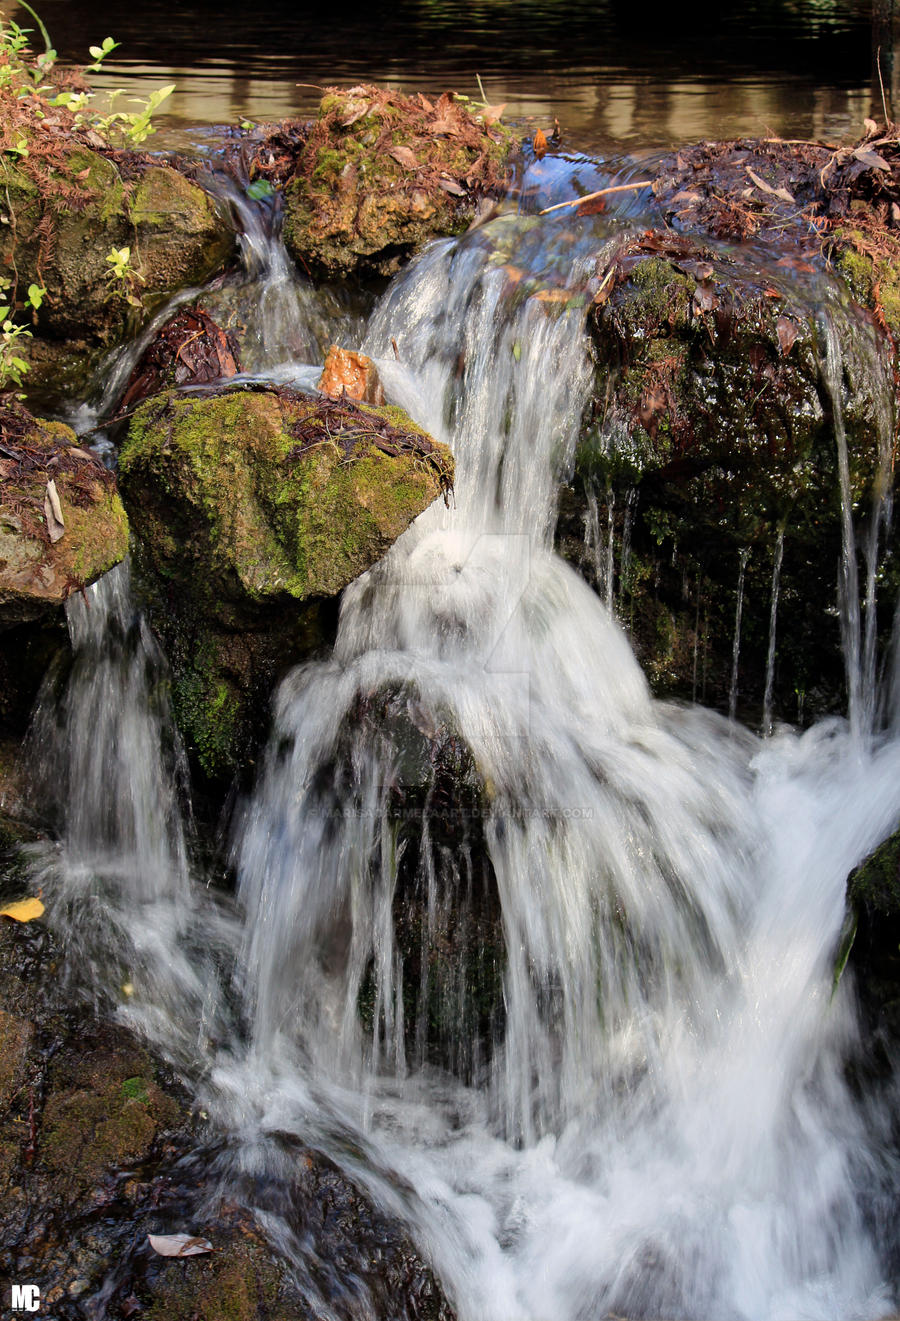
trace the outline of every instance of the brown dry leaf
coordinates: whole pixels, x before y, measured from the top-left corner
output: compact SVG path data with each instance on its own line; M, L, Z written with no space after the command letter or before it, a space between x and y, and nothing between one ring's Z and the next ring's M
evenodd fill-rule
M534 296L537 301L547 304L556 304L569 302L573 295L571 290L556 288L539 290Z
M795 199L787 189L780 187L774 188L763 180L753 171L749 165L745 165L745 169L751 180L760 190L768 195L778 198L791 204L795 204Z
M595 214L602 214L606 209L606 203L604 198L600 197L585 201L579 204L575 211L575 215L580 218Z
M800 259L788 256L784 256L776 261L775 266L782 267L804 273L814 273L816 268L807 262Z
M777 334L782 356L787 356L798 336L799 329L795 322L785 316L779 316L776 325Z
M459 128L449 120L444 118L436 118L430 126L432 133L436 136L459 136Z
M867 137L872 137L877 133L878 129L877 122L870 118L864 118L864 128Z
M783 295L778 290L770 286L764 289L763 292L764 296L770 299L782 299Z
M462 187L452 179L442 177L437 181L442 190L452 196L459 197L463 197L467 196L466 189Z
M341 121L342 127L347 128L351 127L367 113L370 108L371 103L367 100L355 100L349 102L346 108L348 113Z
M434 113L434 104L423 94L419 93L418 98L424 110L428 113Z
M539 128L535 132L533 140L533 149L535 154L538 159L542 159L548 149L548 141L543 131Z
M154 1251L160 1256L181 1258L209 1253L213 1251L213 1246L207 1239L182 1233L169 1235L148 1235L148 1240Z
M58 542L65 534L65 529L62 511L54 480L48 480L43 510L46 525L51 544Z
M860 146L852 153L853 157L868 167L890 172L890 164L878 153Z
M481 113L485 126L490 127L501 120L504 111L505 111L507 103L495 105L486 105Z
M516 266L507 263L503 268L508 277L508 281L513 284L518 284L524 277L524 271Z
M0 909L0 917L6 917L21 923L26 923L40 917L45 912L45 907L40 898L30 897L25 899L13 902Z
M693 298L694 309L699 313L704 313L716 310L719 306L719 299L711 282L701 282L696 288Z
M411 149L402 145L398 145L389 149L388 154L399 164L407 169L414 170L418 168L420 163Z

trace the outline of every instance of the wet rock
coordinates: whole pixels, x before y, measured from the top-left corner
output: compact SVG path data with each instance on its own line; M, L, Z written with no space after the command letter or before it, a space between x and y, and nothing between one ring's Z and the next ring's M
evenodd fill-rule
M63 1321L103 1317L118 1321L138 1314L166 1321L299 1321L326 1305L339 1321L423 1317L451 1321L452 1315L432 1275L400 1227L381 1214L326 1158L295 1143L292 1157L297 1176L287 1183L253 1181L230 1174L229 1148L191 1113L188 1093L159 1060L129 1032L78 1002L77 974L42 921L25 926L0 922L0 1257L0 1298L8 1298L9 1282L27 1280L41 1288L42 1311ZM212 1256L175 1261L154 1255L147 1234L184 1231L207 1235L215 1247ZM294 1268L268 1244L257 1217L279 1215L304 1245Z
M849 912L856 929L848 928L848 941L852 938L848 966L855 976L867 1031L867 1065L883 1071L892 1068L900 1042L900 833L899 829L874 850L849 876L847 890Z
M345 350L333 345L328 351L322 374L316 386L323 393L336 400L344 398L380 405L384 403L384 395L375 365L367 356L351 351Z
M608 524L615 538L614 585L618 608L656 689L728 707L740 564L745 566L738 690L753 720L761 716L774 563L781 530L784 534L775 705L787 719L842 706L844 679L835 598L841 531L834 413L839 406L847 426L854 499L861 510L869 508L883 475L887 439L873 422L891 401L885 344L865 312L853 306L828 274L809 271L806 290L791 264L760 272L758 259L666 231L649 231L622 247L611 265L596 275L590 321L598 364L595 406L578 451L575 480L561 502L560 546L606 593ZM823 374L827 351L821 306L828 303L843 361L834 399Z
M330 637L334 599L344 586L381 557L417 514L449 489L453 470L450 453L415 427L399 409L327 402L290 391L256 389L201 396L166 394L143 403L133 417L120 457L121 485L140 540L140 558L153 622L162 636L173 668L175 713L197 765L208 778L228 777L253 742L251 727L267 703L275 677Z
M327 88L316 121L306 129L300 149L292 156L285 189L284 241L295 259L314 274L346 275L358 270L390 275L431 237L462 232L473 221L481 199L501 193L513 137L500 123L496 107L476 108L446 92L434 102L423 96L408 97L394 91L363 85L347 89ZM284 161L277 168L285 176Z
M0 628L36 619L62 604L72 591L80 590L122 559L128 550L128 525L113 475L88 451L78 446L74 433L63 424L35 419L15 401L7 399L0 412Z
M203 309L196 307L178 311L163 324L134 367L120 403L120 411L132 408L144 398L168 388L187 385L206 384L232 377L242 369L234 337L221 329Z

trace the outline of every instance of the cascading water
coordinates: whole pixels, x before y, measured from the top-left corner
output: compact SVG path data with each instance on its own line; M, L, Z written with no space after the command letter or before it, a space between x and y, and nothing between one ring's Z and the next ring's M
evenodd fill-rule
M233 983L248 1030L207 1055L206 1106L240 1138L237 1166L261 1172L286 1132L318 1144L412 1227L463 1321L585 1321L600 1317L877 1318L892 1311L861 1196L878 1163L841 1071L854 1026L849 998L830 994L848 870L895 824L900 807L900 743L852 737L841 721L760 741L712 713L657 703L607 606L552 551L556 480L570 463L591 381L580 308L519 296L481 234L432 246L386 293L367 332L388 395L455 450L458 477L454 507L428 509L381 563L346 590L333 657L298 669L281 688L265 771L234 832L243 928L218 927L237 960ZM63 845L44 865L48 886L102 905L134 946L133 907L149 935L127 969L149 1033L166 1039L174 990L201 1006L214 978L191 962L195 907L175 805L157 750L171 742L165 717L154 713L149 641L131 625L119 577L71 608L78 669L59 722L71 779ZM578 257L534 244L534 229L505 216L498 222L520 265L578 294L585 280ZM304 1245L270 1212L263 1222L295 1264ZM851 619L851 677L861 671L860 625ZM132 650L124 668L106 654L126 637ZM98 722L93 749L83 747L83 721Z
M459 474L455 510L430 509L378 567L347 591L333 660L298 672L278 700L278 739L236 850L247 917L242 977L255 1014L251 1066L264 1094L294 1070L313 1080L322 1104L365 1139L372 1169L397 1171L417 1193L399 1200L464 1318L582 1318L607 1316L811 1317L887 1314L875 1249L865 1233L856 1194L872 1159L839 1068L853 1016L844 1000L830 1001L830 965L842 918L846 872L895 821L900 796L892 781L900 749L851 753L841 725L777 738L764 752L746 735L731 741L718 717L654 704L621 633L599 601L550 551L555 471L570 454L589 381L576 314L550 318L536 299L515 306L485 247L473 242L435 247L386 295L370 330L367 350L381 356L387 392L455 449ZM500 911L504 1022L483 1063L460 1082L410 1061L398 819L391 802L405 783L402 747L357 713L381 693L401 694L426 734L447 726L469 750L481 790L483 840ZM448 881L426 847L424 925L439 925ZM290 1125L291 1104L284 1091L261 1123ZM367 982L373 1020L364 1032L357 1008ZM438 813L420 794L422 836ZM246 1092L226 1070L219 1081L235 1095ZM851 765L856 787L848 808L844 776ZM392 338L400 345L402 367L386 357Z

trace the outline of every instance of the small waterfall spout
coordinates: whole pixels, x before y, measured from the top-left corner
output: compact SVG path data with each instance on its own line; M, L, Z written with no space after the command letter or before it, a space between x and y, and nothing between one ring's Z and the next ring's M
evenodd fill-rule
M773 562L766 672L763 709L762 732L765 737L771 734L773 725L773 703L776 649L776 632L780 587L781 571L783 559L785 528L782 524L777 531Z

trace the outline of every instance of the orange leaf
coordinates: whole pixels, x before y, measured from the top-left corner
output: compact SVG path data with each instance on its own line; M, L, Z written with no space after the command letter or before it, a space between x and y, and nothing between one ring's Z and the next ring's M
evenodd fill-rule
M548 141L543 131L539 128L534 134L533 143L534 152L538 159L542 159L546 153L548 148Z

